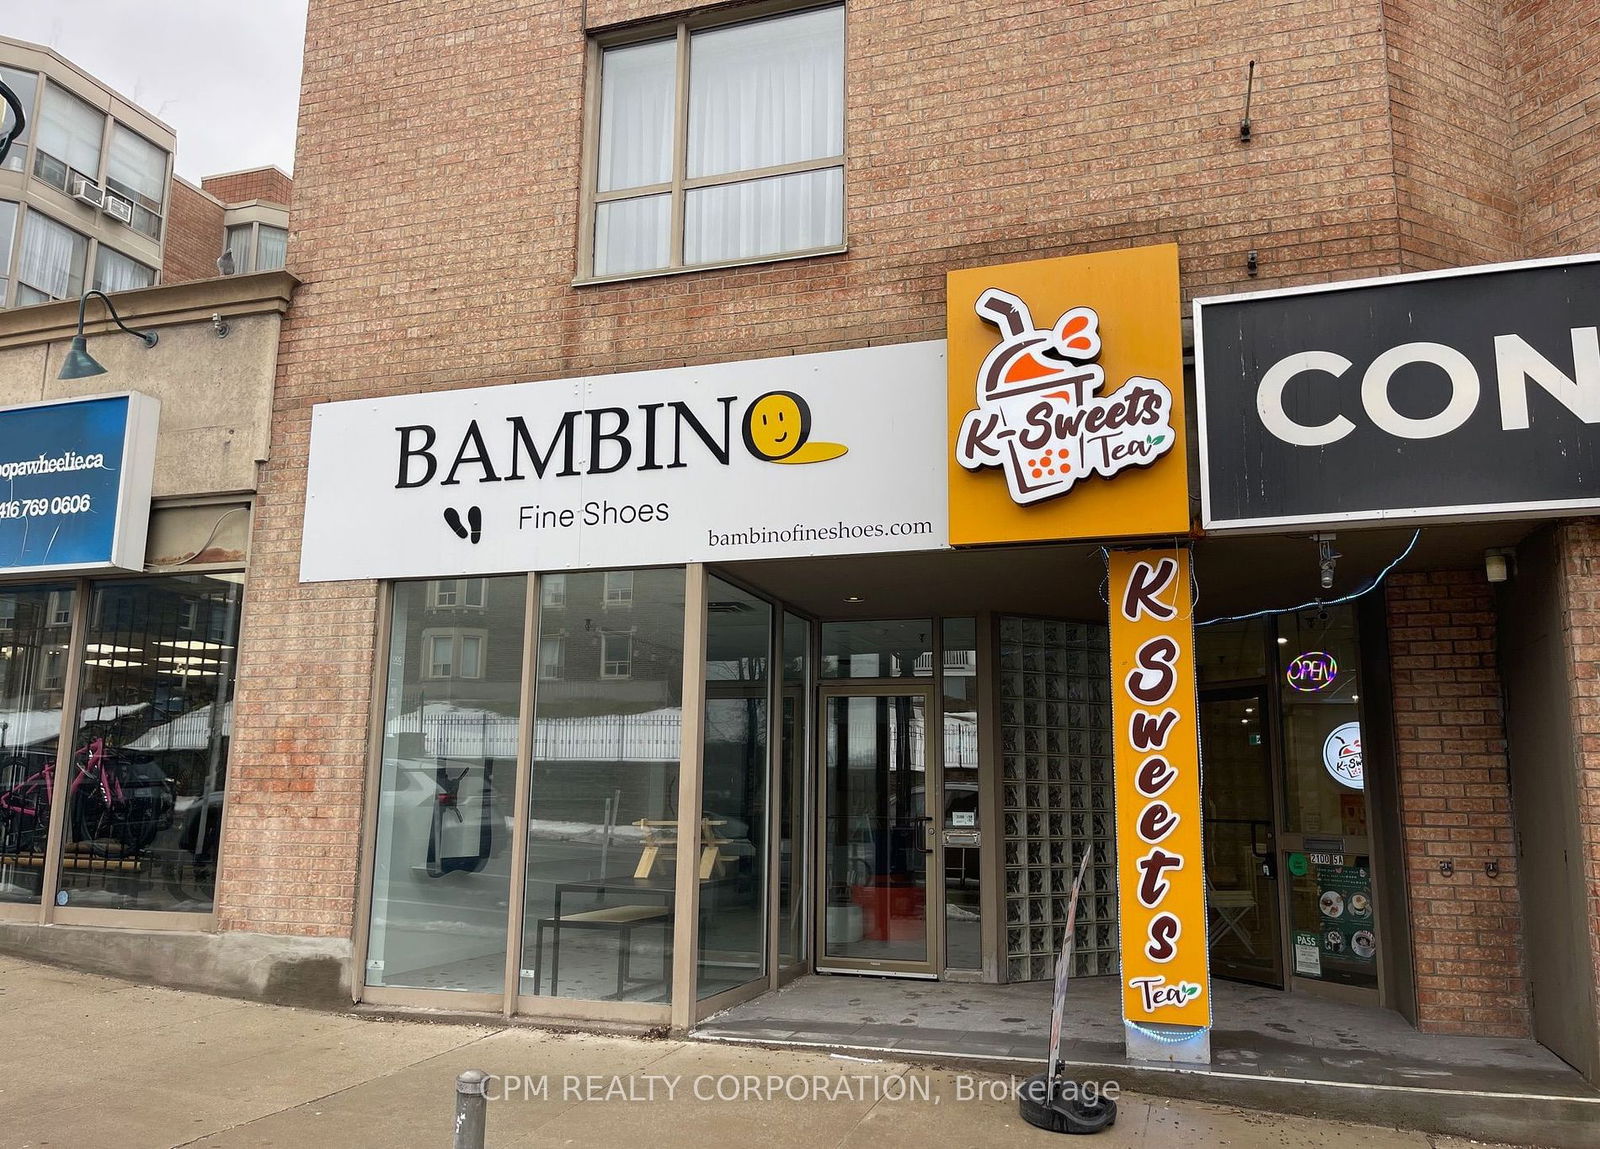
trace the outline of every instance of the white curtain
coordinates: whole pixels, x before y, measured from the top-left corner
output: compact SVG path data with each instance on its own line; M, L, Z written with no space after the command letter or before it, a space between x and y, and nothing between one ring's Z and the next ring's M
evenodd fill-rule
M167 153L120 125L114 125L108 156L107 178L144 197L157 208L163 203L166 173Z
M19 281L54 299L75 299L81 294L87 245L87 239L36 211L29 211L25 217L17 276Z
M676 41L667 40L607 50L603 55L598 189L603 192L666 183L672 178L672 144L675 101Z
M252 225L244 224L226 228L226 237L225 250L233 255L236 274L248 273L254 269L252 257L253 253L251 247Z
M691 39L688 177L694 178L843 155L844 9L835 7L775 19L696 33Z
M109 293L151 286L154 281L154 270L117 251L102 244L97 252L94 289Z
M842 244L843 200L843 168L834 168L691 190L686 199L684 259L687 264L715 263Z
M666 268L670 257L670 194L655 195L598 204L596 208L594 275L601 276Z
M263 225L259 227L257 258L255 266L255 271L264 271L281 269L285 266L287 233L286 229Z
M77 170L98 179L100 171L100 156L104 116L95 108L53 84L47 84L41 106L37 140L37 147Z

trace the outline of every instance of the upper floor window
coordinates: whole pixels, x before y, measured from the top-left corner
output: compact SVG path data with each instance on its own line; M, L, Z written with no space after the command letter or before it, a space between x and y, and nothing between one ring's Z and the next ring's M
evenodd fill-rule
M6 306L7 290L18 210L18 204L8 201L0 201L0 307Z
M462 607L480 609L485 606L485 580L481 578L461 578L455 579L436 580L430 584L433 608L455 608Z
M167 179L167 153L163 150L120 124L114 124L107 161L106 188L131 204L130 227L153 238L159 238Z
M586 273L595 277L628 275L838 250L843 245L844 8L833 6L741 23L693 30L680 23L671 37L599 48L600 79Z
M152 286L155 281L155 270L109 247L102 243L97 249L93 282L93 289L108 293Z
M423 631L423 646L427 669L427 677L435 679L452 678L478 679L484 676L483 660L486 632L479 630L440 630L431 629Z
M282 269L286 262L287 229L268 225L248 223L227 227L225 250L233 256L234 273L241 274Z
M631 633L604 632L601 636L601 678L631 678L632 666L633 642Z
M102 112L62 88L47 82L41 103L33 169L34 176L64 191L69 190L72 174L82 175L90 182L98 182L105 118Z
M552 608L564 607L566 602L566 574L548 574L540 576L540 592L541 606Z
M16 271L16 304L21 305L65 299L77 299L82 293L88 242L86 237L56 222L40 212L31 210L25 213L20 254Z
M605 606L631 606L633 601L634 581L634 572L630 570L605 572L603 584L603 601Z
M0 168L16 171L27 171L27 146L33 131L34 110L37 82L37 73L0 66L0 81L6 84L18 98L29 122L13 144ZM10 115L5 113L6 125L10 124Z

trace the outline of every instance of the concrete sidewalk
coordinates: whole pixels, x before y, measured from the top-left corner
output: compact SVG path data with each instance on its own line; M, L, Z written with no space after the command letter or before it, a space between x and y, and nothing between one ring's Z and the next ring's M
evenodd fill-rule
M997 1096L1004 1079L879 1060L848 1060L815 1053L553 1033L534 1028L391 1021L278 1007L155 988L0 957L0 1146L10 1149L40 1147L295 1146L450 1146L454 1076L463 1069L480 1068L544 1091L545 1097L494 1099L488 1113L489 1146L809 1147L870 1146L874 1149L1063 1145L1062 1138L1032 1129L1019 1119L1014 1101ZM1454 1139L1123 1094L1116 1128L1080 1143L1101 1149L1235 1147L1415 1149L1467 1146ZM775 1083L777 1096L716 1100L715 1094L766 1093Z

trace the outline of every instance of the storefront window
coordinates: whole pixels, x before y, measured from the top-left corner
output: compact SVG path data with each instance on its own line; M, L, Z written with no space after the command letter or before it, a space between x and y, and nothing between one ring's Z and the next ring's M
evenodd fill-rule
M779 794L779 954L781 966L801 961L805 954L806 881L809 863L806 828L807 732L809 728L808 677L811 661L811 626L802 618L785 612L783 619L782 719Z
M527 846L525 912L521 958L521 994L592 1000L669 1001L678 826L677 797L681 734L685 578L682 568L541 576L539 627L541 679L537 686Z
M824 623L821 628L821 648L820 677L824 679L862 678L896 678L930 674L932 669L932 621L928 619L882 620Z
M394 590L366 984L500 993L504 985L511 847L507 829L514 815L527 580L524 575L483 579L481 609L473 609L470 631L454 625L463 617L461 600L439 604L439 582L403 582Z
M70 587L16 586L0 589L0 902L36 902L40 896L63 699L64 672L74 596Z
M1282 616L1279 620L1279 670L1277 686L1281 707L1285 764L1286 829L1316 837L1367 838L1366 809L1359 718L1358 650L1353 609L1347 605Z
M980 896L981 853L979 829L979 785L976 621L971 618L943 619L942 677L944 802L939 824L944 856L946 967L974 971L982 968Z
M765 976L767 841L765 832L768 749L770 640L772 609L766 602L717 578L708 579L707 665L702 847L700 945L698 995L703 998Z
M1258 679L1266 674L1266 639L1267 619L1251 619L1199 627L1196 632L1197 672L1201 686Z
M92 588L77 725L70 752L75 769L69 786L58 903L65 905L141 910L210 911L223 817L243 574L220 574L100 582Z

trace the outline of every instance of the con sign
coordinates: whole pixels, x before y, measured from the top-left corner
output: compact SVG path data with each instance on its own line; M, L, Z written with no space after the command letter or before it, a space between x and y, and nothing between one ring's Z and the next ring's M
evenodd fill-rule
M1196 301L1195 310L1203 524L1210 529L1368 521L1446 521L1484 515L1549 514L1600 505L1600 254L1572 258L1462 269Z

